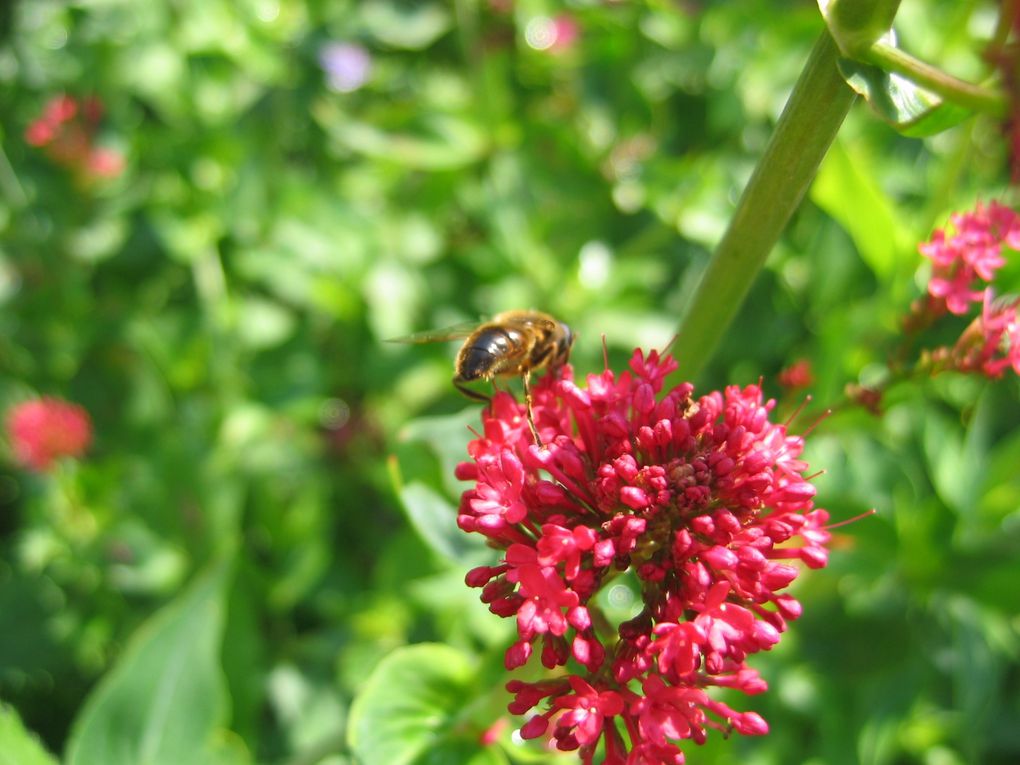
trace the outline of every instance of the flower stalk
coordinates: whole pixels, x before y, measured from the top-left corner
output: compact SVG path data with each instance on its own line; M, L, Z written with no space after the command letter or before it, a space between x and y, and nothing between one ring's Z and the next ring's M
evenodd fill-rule
M679 325L676 346L681 349L676 379L695 379L711 356L788 221L799 205L855 98L837 69L839 50L826 30L819 38L780 118L775 131L742 196L728 228L713 255Z
M885 70L902 75L916 84L926 88L947 101L972 110L990 114L996 117L1004 117L1007 110L1007 100L1002 94L965 81L955 77L885 42L879 41L872 45L860 56L861 60L874 64Z

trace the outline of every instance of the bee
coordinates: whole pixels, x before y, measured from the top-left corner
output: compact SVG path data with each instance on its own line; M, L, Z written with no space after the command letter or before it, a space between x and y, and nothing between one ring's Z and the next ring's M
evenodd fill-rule
M545 313L528 310L511 310L496 315L492 320L479 324L460 325L445 329L419 333L394 341L409 343L439 342L466 338L456 357L453 384L463 394L474 399L488 401L490 398L467 387L463 383L479 380L491 381L498 377L520 377L523 383L528 424L536 443L542 444L533 419L530 379L532 373L545 368L554 370L567 362L575 337L569 326Z

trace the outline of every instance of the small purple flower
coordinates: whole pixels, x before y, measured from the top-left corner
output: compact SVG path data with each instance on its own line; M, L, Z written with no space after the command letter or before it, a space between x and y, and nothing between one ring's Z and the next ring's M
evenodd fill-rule
M324 45L319 51L319 62L327 77L327 84L330 89L342 93L352 92L363 86L368 79L371 68L371 57L368 51L360 45L350 43L332 42Z

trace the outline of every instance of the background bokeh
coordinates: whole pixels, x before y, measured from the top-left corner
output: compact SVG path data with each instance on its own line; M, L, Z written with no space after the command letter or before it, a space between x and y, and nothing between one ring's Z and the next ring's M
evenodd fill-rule
M382 656L411 643L442 641L479 663L448 734L463 742L462 757L414 762L547 761L510 742L484 747L476 740L506 705L500 662L512 626L487 613L461 577L485 553L454 529L457 483L451 474L479 412L449 385L456 345L398 345L385 340L525 306L551 311L578 331L573 363L580 374L623 363L635 345L664 347L823 23L814 2L739 0L727 3L506 0L147 0L16 0L0 7L0 410L41 394L77 401L91 413L96 440L86 457L34 475L0 451L0 656L1 744L26 746L23 763L50 762L19 731L15 713L51 753L72 763L127 764L140 721L179 733L148 762L357 763L344 732L351 703ZM1020 408L1016 376L997 382L951 375L895 387L883 418L847 408L816 424L819 409L840 403L845 383L874 381L925 275L916 247L951 211L1003 196L1006 152L995 122L975 118L931 139L903 138L858 104L734 325L697 383L702 390L763 379L784 417L798 404L774 383L778 371L802 357L813 363L812 402L796 422L805 429L820 502L838 521L876 507L877 515L840 529L830 567L797 582L806 613L774 651L754 661L772 687L767 695L732 703L762 712L773 728L767 737L687 747L691 763L952 765L1020 762ZM905 0L896 23L903 46L975 82L990 74L981 52L995 25L997 2ZM32 144L25 133L60 93L103 105L90 138L111 162L94 168ZM1017 287L1017 262L1002 272Z

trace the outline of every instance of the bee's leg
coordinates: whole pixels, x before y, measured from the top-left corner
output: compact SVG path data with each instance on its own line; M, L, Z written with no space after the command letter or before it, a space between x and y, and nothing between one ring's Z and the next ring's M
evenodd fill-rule
M461 381L455 378L453 381L454 386L464 395L469 398L482 401L489 402L491 401L491 397L473 390L464 386Z
M536 445L542 447L543 445L533 418L532 399L530 385L530 370L523 372L522 378L525 398L527 421Z

